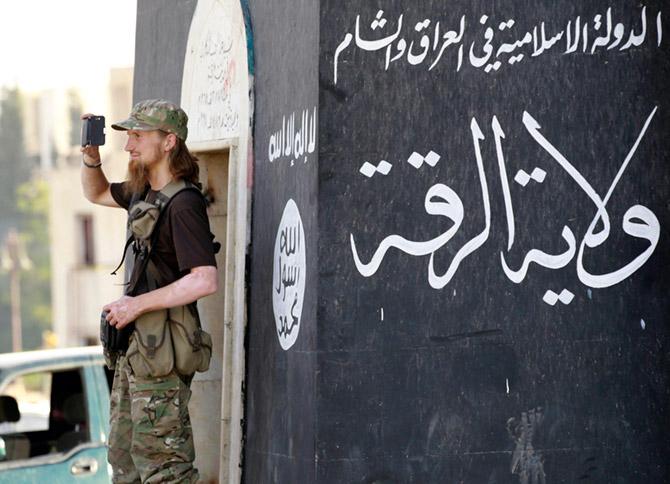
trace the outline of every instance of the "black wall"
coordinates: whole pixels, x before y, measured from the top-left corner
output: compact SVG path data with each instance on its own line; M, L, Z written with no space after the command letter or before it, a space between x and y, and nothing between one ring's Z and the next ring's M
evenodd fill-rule
M666 33L660 38L656 21L664 3L646 1L646 35L642 44L621 51L632 31L640 35L642 8L631 2L424 1L370 2L322 1L320 8L319 269L317 364L317 482L421 482L426 483L663 482L669 478L668 431L668 228L670 103L666 94L669 70L667 11L660 18ZM647 262L610 288L578 276L578 253L597 209L588 189L603 199L648 119L649 125L606 205L611 224L609 235L599 246L584 248L583 265L588 273L605 274L621 269L646 251L655 231L661 238ZM498 69L474 66L485 53L485 29L493 28L491 65L502 43L511 43L544 26L547 40L574 23L579 15L582 29L588 22L587 54L583 52L583 34L576 52L566 54L566 34L542 54L533 56L533 41L511 54L500 53ZM565 254L574 236L575 251L553 269L530 263L526 277L517 284L504 274L500 256L516 271L532 248L551 254ZM393 234L412 241L431 241L452 231L430 247L414 245L415 255L397 249L398 237L369 278L356 268L352 243L363 264L368 264L383 240ZM512 246L496 147L499 132L509 184L515 234ZM623 28L623 39L617 48L591 51L595 38L606 31L608 7L612 18L610 46ZM386 66L386 49L362 42L387 38L397 31L401 14L403 24L391 45L390 60L406 40L404 56ZM571 175L534 137L544 136L577 171ZM366 161L377 166L383 159L393 166L387 175L364 176L359 171ZM407 162L413 152L426 156L431 150L441 157L434 166L424 163L418 169ZM447 30L459 31L464 18L463 38L448 47L434 68ZM547 290L559 295L565 288L574 296L569 304L543 302ZM525 187L513 181L519 169L529 173L540 169ZM334 55L349 33L353 40L339 52L337 84L334 78ZM626 213L645 235L621 226ZM454 276L429 283L429 272L443 276L452 266ZM430 190L434 213L429 216L423 202ZM386 25L370 28L381 8ZM522 61L509 64L510 55L525 53ZM595 30L595 15L603 15L600 30ZM356 21L360 14L360 42L356 41ZM490 205L490 225L486 219L486 197ZM481 150L481 175L476 153Z
M149 99L164 98L180 104L184 61L190 26L197 2L196 0L140 0L137 5L136 43L133 94L133 102Z
M255 60L254 173L249 289L246 397L246 433L244 471L244 482L255 483L315 482L315 429L317 416L316 391L316 300L319 281L317 258L317 180L318 148L296 159L294 155L282 156L271 161L268 152L271 136L282 129L283 120L295 115L296 130L301 125L302 112L307 109L313 118L318 102L318 3L304 0L292 0L283 2L250 2ZM306 258L305 290L298 337L294 345L286 351L280 347L273 309L273 270L277 264L274 248L282 214L289 199L293 199L300 212L305 235L304 251Z
M629 2L430 1L361 2L290 0L286 2L250 2L255 62L254 162L248 312L244 482L421 483L665 482L670 476L667 440L670 400L668 381L668 232L670 102L667 97L669 28L659 0L640 5ZM179 102L186 38L196 1L139 1L134 100L164 96ZM287 351L279 343L272 302L276 239L282 212L291 198L299 209L305 234L306 282L298 339ZM286 118L315 108L318 113L317 149L304 159L284 155L270 161L269 144ZM603 198L609 221L607 236L580 249ZM557 257L538 257L553 269L531 262L524 278L504 274L502 260L515 272L534 249ZM588 275L614 273L637 259L640 266L622 276L590 279ZM578 16L580 39L574 52L566 53L568 21L573 39ZM538 55L544 23L546 41L563 30L562 38ZM389 246L377 267L366 269L384 239ZM607 30L608 8L611 19L610 41L600 48L594 41ZM499 48L523 39L528 32L531 40L510 54ZM491 60L475 67L486 54L486 29L491 27ZM388 173L361 174L366 162L383 171ZM622 50L633 31L637 44ZM607 50L621 32L620 45ZM593 232L604 234L602 220ZM338 79L333 78L336 51Z

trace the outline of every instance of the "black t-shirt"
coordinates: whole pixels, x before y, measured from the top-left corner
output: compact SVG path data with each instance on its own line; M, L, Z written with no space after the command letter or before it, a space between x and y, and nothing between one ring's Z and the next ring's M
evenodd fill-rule
M192 190L183 190L174 196L167 208L158 227L158 232L155 245L152 250L151 257L161 278L160 286L168 285L188 273L192 268L202 266L216 266L213 240L214 236L210 230L204 197ZM126 192L125 187L126 182L110 184L111 195L116 202L127 211L133 194ZM150 189L144 199L150 203L154 201L158 192Z

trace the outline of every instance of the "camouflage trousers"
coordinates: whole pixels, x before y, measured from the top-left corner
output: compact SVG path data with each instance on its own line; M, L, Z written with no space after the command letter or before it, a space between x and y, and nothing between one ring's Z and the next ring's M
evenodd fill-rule
M111 399L108 460L113 468L113 483L196 483L199 474L193 466L195 455L191 425L187 407L191 394L190 385L174 373L162 378L141 378L134 375L126 357L121 355L116 363Z

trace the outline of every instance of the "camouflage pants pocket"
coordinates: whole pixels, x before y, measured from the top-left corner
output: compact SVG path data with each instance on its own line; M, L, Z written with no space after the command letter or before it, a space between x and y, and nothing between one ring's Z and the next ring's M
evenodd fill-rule
M193 466L195 454L188 407L191 392L189 388L174 372L164 377L156 378L144 378L130 375L130 408L133 425L132 434L131 455L141 477L143 483L158 483L197 482L198 473Z

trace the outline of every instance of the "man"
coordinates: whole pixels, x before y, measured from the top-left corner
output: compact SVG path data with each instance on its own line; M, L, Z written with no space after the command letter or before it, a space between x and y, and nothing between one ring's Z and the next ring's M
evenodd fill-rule
M113 470L113 483L196 482L199 474L192 464L195 457L188 409L191 375L179 375L175 372L160 378L135 376L126 356L121 354L116 363L111 399L111 426L108 458ZM83 158L81 181L86 198L96 204L127 209L133 196L144 195L146 202L153 202L160 190L175 179L198 183L198 164L185 145L187 134L187 115L181 108L165 100L147 100L135 105L128 119L112 125L113 129L126 131L128 138L125 150L129 153L128 180L122 183L109 183L103 172L98 146L82 147ZM167 207L158 228L157 240L150 256L162 281L158 288L150 291L146 285L133 297L127 295L104 306L109 324L120 330L144 313L191 303L217 291L217 278L213 239L209 226L204 197L193 190L185 190L176 194Z

